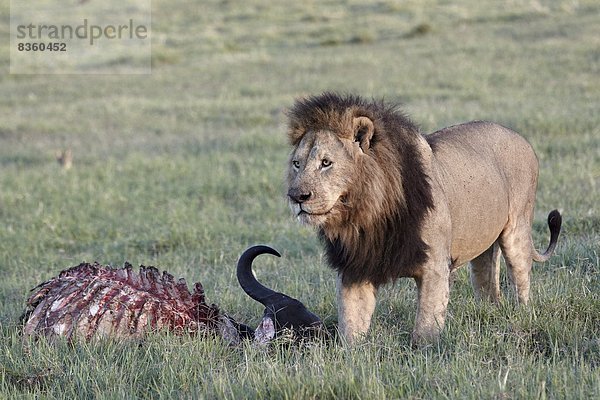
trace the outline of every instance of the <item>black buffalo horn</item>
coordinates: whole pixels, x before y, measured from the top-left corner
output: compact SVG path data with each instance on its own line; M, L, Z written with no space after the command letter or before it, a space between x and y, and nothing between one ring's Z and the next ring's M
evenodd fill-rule
M264 286L256 279L252 271L252 262L258 255L265 254L271 254L281 258L280 253L268 246L260 245L249 247L240 257L237 266L237 278L240 285L243 289L250 297L264 305L267 306L268 302L268 299L275 295L280 294Z
M307 309L300 301L281 293L275 291L264 286L256 280L252 272L252 262L258 255L267 253L280 257L279 253L270 247L262 245L258 245L248 248L241 256L237 265L237 277L240 284L244 291L252 298L265 306L264 316L272 319L274 323L277 332L285 328L293 329L298 334L304 336L313 334L315 329L321 328L322 324L321 319Z

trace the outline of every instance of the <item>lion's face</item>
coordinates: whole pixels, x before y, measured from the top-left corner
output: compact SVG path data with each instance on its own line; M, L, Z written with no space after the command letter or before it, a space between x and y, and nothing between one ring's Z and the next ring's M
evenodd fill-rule
M358 142L343 138L329 131L307 132L292 153L289 161L288 174L288 198L291 210L300 222L321 228L329 222L339 218L347 207L346 198L348 193L351 188L357 154L361 151Z

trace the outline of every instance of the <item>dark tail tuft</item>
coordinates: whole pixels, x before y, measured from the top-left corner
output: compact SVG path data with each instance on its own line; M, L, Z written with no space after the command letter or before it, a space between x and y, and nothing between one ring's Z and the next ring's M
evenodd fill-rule
M540 254L534 251L533 259L538 262L542 262L547 261L554 251L556 247L561 228L562 222L562 217L558 210L554 210L549 213L548 218L548 224L550 232L550 241L549 245L547 249L544 253Z

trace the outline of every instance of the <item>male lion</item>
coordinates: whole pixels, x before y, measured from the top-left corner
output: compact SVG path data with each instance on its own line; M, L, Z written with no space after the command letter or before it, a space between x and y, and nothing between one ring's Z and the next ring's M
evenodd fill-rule
M540 255L533 247L531 231L539 164L529 143L512 130L494 123L476 121L450 127L425 136L420 134L417 127L393 106L380 102L369 102L356 96L325 93L321 95L298 100L289 112L289 139L293 147L288 170L288 196L291 209L300 221L316 227L325 246L328 263L338 272L337 287L339 329L343 337L350 343L368 330L375 305L375 296L379 286L402 277L414 277L418 290L418 309L412 337L414 343L426 343L438 338L444 323L449 294L449 276L452 270L471 261L471 280L476 297L499 301L499 256L502 251L520 303L528 302L532 261L547 261L556 246L561 224L561 214L556 210L549 213L550 243L547 251Z

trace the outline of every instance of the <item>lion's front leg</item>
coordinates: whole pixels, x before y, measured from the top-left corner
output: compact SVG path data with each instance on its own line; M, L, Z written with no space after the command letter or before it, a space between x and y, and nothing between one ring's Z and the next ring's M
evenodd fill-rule
M338 309L338 328L342 337L347 343L352 344L363 335L367 333L376 304L376 295L377 289L372 283L368 282L349 284L343 284L341 274L339 274L336 284Z
M426 270L421 277L415 279L418 290L418 306L414 329L412 333L412 340L413 344L418 346L434 342L439 338L440 333L444 327L447 307L449 299L449 268L442 267L437 270Z

